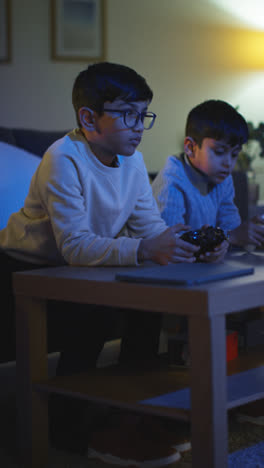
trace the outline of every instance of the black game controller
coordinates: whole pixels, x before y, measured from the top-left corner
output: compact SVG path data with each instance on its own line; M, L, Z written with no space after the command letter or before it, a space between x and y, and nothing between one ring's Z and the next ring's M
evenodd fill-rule
M200 246L200 250L194 255L199 259L200 255L214 250L214 248L220 244L225 240L228 240L224 232L221 228L217 227L209 226L208 228L189 231L181 235L180 238L187 242L195 245Z

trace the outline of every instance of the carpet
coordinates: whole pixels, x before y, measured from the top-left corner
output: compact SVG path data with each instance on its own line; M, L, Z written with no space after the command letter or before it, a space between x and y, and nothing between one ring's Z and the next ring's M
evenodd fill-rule
M229 413L229 468L264 468L264 427L254 425L250 423L240 423L236 420L234 410ZM6 468L21 468L17 462L16 445L16 418L15 395L10 393L9 395L1 396L0 401L0 466ZM92 460L64 451L58 451L52 448L50 448L49 461L46 468L117 468L117 467ZM184 453L180 461L167 468L191 468L192 464L192 456L191 452Z
M264 427L246 422L242 423L237 421L236 414L236 409L229 411L228 418L229 435L228 439L229 461L228 468L264 468ZM182 458L175 468L191 468L192 457L190 452L183 454ZM260 460L256 462L258 456Z
M264 468L264 442L260 442L260 443L244 449L236 451L229 455L229 463L228 468Z

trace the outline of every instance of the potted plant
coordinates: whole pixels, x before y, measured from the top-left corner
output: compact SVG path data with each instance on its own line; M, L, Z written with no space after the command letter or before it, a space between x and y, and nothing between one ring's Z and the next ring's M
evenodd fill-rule
M264 123L260 122L257 127L251 122L247 122L249 131L249 138L247 143L243 145L242 151L240 152L235 169L242 170L246 172L248 177L249 197L249 208L250 206L254 213L256 206L258 202L261 197L261 186L260 188L261 177L259 178L260 174L255 169L259 163L260 158L263 158L263 166L264 164Z
M252 166L253 161L259 157L264 158L264 123L260 122L256 128L252 122L247 122L248 127L249 131L249 138L247 143L243 145L242 151L240 153L237 162L236 168L240 170L244 170L245 171L254 173L254 170Z

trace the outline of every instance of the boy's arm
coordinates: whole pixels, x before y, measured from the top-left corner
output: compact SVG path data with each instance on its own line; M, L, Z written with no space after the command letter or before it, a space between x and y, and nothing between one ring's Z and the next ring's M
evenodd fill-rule
M52 232L46 233L47 239L43 238L43 249L46 243L54 253L49 252L51 258L59 253L66 263L72 265L96 266L103 265L136 265L138 248L140 243L140 239L125 237L118 237L103 235L98 235L93 227L93 221L89 221L89 208L86 203L90 203L96 213L96 199L87 201L83 194L83 186L80 182L80 176L71 157L65 156L57 158L47 158L42 161L42 167L39 172L36 187L40 199L46 213L47 225L51 226ZM104 219L102 215L102 225L107 221L107 210ZM36 211L36 219L40 215Z
M217 225L227 233L238 227L241 223L241 220L238 209L234 202L235 192L234 190L233 179L231 175L217 187L218 191L217 197L219 197L221 201L218 207L217 220Z
M219 263L223 261L228 251L229 246L229 242L225 239L221 244L214 248L214 250L210 252L207 252L199 257L201 262L208 263Z
M236 206L233 201L234 193L233 178L231 184L231 177L225 180L227 182L224 188L225 196L221 204L219 211L220 227L228 233L229 242L231 245L244 246L250 244L260 246L264 244L264 220L260 217L256 216L248 221L242 223Z
M145 166L142 166L141 181L141 190L134 208L127 222L128 233L133 237L151 238L157 236L167 229L168 226L174 226L177 224L186 224L184 217L186 209L185 208L184 198L180 190L170 185L171 189L169 195L166 199L166 204L159 204L155 198L153 192ZM167 187L164 186L164 191L167 192Z
M186 223L186 209L184 195L182 189L181 184L177 184L177 179L173 174L169 175L163 172L157 176L152 186L153 195L156 200L158 207L162 217L165 221L168 226L172 226L178 223Z
M156 202L154 198L148 175L145 167L143 167L143 176L140 194L137 200L134 210L129 218L127 222L127 227L129 235L133 237L142 237L138 250L138 262L150 260L160 264L166 264L170 262L193 262L197 259L193 255L199 248L183 241L178 234L191 228L182 223L178 223L170 227L166 224L162 218Z
M149 260L162 265L165 265L169 263L177 263L181 262L192 263L196 261L195 253L199 250L199 246L196 246L182 240L177 234L181 231L189 230L190 227L182 224L178 224L168 228L158 236L151 239L141 240L138 250L138 261L141 262Z
M264 219L260 216L256 216L246 222L244 222L234 230L229 231L229 242L234 245L241 246L245 246L249 244L254 245L258 247L263 247L264 243Z
M161 218L152 195L151 187L147 186L149 191L146 200L144 194L138 205L141 216L136 218L141 220L134 225L135 237L128 237L122 236L115 238L95 234L93 227L87 220L88 213L86 208L78 173L73 166L73 162L69 156L50 162L47 158L44 162L46 166L38 175L38 189L41 200L50 221L58 250L66 262L71 265L85 265L89 266L110 265L138 265L138 257L164 263L160 255L160 250L165 251L166 257L172 259L180 255L189 261L193 254L194 249L189 247L185 248L185 243L170 233L171 241L171 247L167 245L169 234L165 233L167 226ZM179 244L183 243L180 249L187 250L187 255L173 249L173 244L179 250ZM148 215L144 217L147 213L147 208L154 212L153 218L150 222ZM142 236L151 238L142 243ZM105 212L106 219L102 219L103 224L107 219L107 212Z

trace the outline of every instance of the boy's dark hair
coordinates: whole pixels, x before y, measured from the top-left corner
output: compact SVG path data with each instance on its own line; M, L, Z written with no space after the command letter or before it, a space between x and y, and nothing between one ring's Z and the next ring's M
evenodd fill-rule
M151 101L154 94L146 82L146 80L133 69L123 65L107 62L100 62L88 66L85 70L81 71L75 80L72 92L72 101L76 114L78 125L80 125L78 112L81 107L89 107L100 115L103 115L103 108L106 101L112 102L118 98L128 102L137 101Z
M233 107L225 101L217 100L208 100L193 108L189 113L187 118L185 130L185 136L191 136L201 148L203 138L212 138L218 140L224 140L232 146L241 145L248 141L248 126L243 116Z

